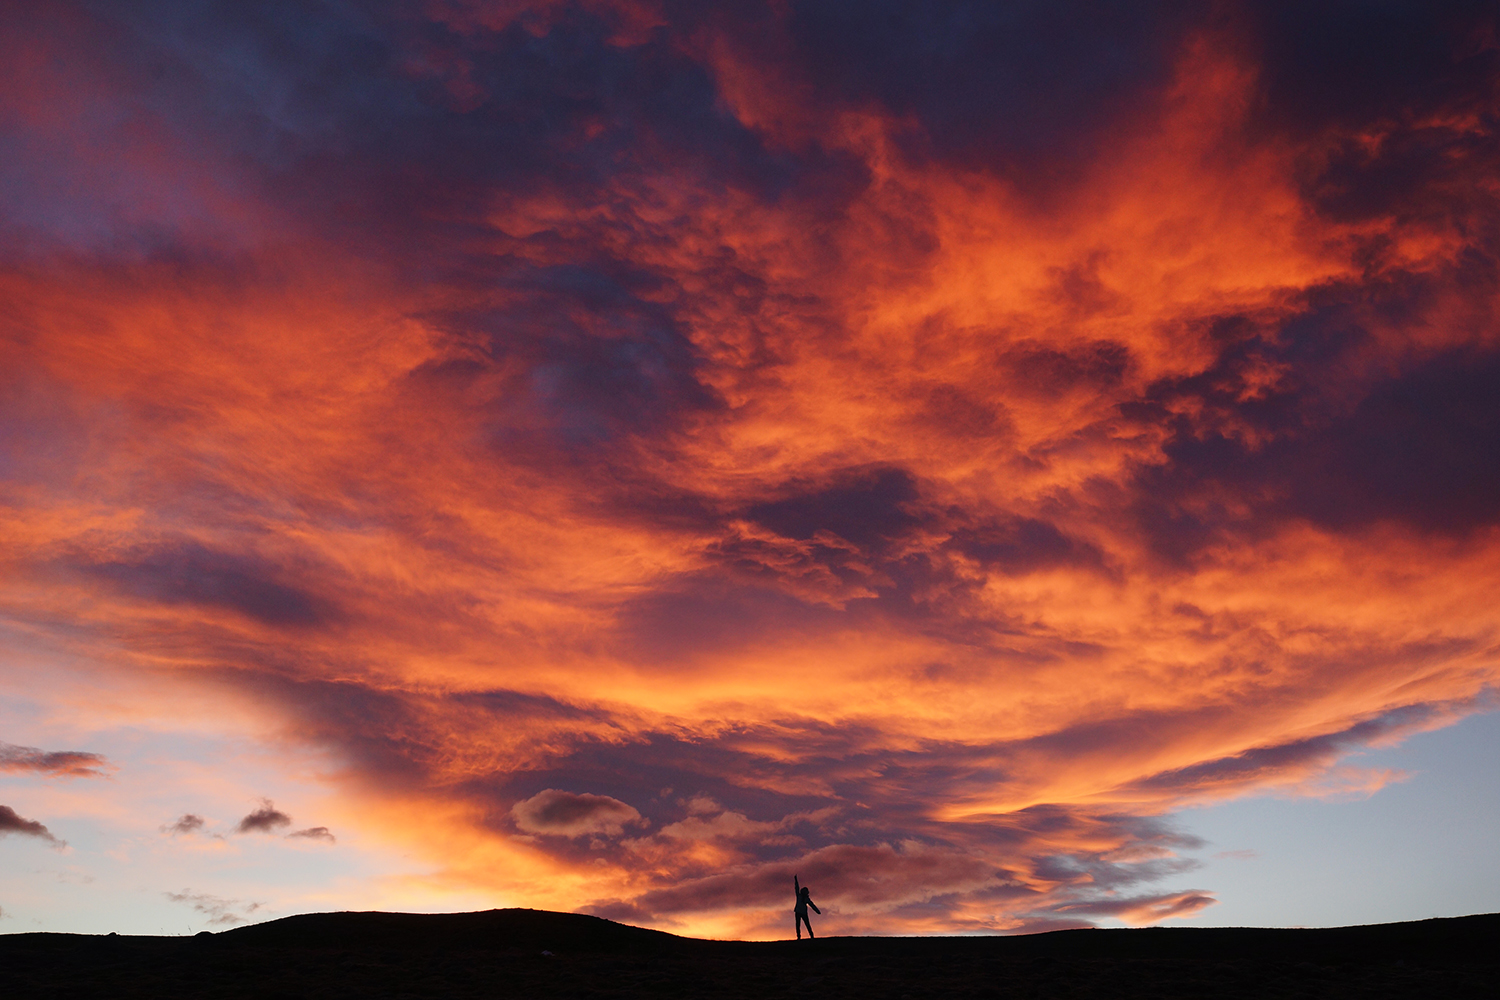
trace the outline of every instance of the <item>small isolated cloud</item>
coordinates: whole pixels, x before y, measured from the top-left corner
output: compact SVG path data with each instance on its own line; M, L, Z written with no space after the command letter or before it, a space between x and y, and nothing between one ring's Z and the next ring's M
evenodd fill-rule
M286 835L288 839L295 838L301 838L326 841L330 843L335 843L336 839L326 826L318 826L296 831Z
M274 803L268 799L262 799L260 808L245 816L236 827L236 833L262 832L269 833L291 824L291 817L275 808Z
M160 828L163 833L180 834L187 834L201 830L205 824L204 818L195 814L188 813L182 815L173 823Z
M188 888L179 893L165 892L164 895L169 901L191 905L195 911L206 916L210 925L232 925L240 923L265 905L258 902L243 904L238 900L221 898L207 893L194 892Z
M573 793L555 789L546 789L530 798L515 804L510 812L518 828L529 833L575 837L587 834L619 835L627 825L644 825L645 821L636 809L624 802L609 796L584 793Z
M14 833L43 839L56 846L65 846L65 842L58 839L42 823L19 816L10 806L0 805L0 836Z
M1231 850L1215 853L1212 857L1219 860L1254 860L1259 856L1256 851L1249 849L1240 849L1238 850Z
M53 776L84 777L100 777L113 768L102 755L83 751L44 751L37 748L0 742L0 773L32 772Z

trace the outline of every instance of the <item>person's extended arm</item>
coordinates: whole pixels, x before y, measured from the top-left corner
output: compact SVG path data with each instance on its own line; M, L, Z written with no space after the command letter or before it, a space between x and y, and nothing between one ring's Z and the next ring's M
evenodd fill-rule
M821 910L817 906L810 898L808 901L808 905L812 908L814 912L821 914Z

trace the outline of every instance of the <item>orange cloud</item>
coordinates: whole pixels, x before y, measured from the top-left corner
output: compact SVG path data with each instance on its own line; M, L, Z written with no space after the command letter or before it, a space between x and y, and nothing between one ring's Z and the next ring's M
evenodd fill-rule
M1129 66L1096 65L1091 34L1057 49L1088 100L1035 77L989 81L1011 104L955 118L954 100L990 101L949 64L1001 73L1004 25L955 33L910 13L935 48L886 63L904 90L838 46L857 27L874 53L897 40L824 9L683 13L671 5L444 3L355 24L328 12L294 15L338 43L316 53L260 24L233 66L210 22L105 21L59 3L27 29L88 59L7 63L30 96L2 108L27 137L27 177L67 160L77 183L28 216L10 205L0 291L12 308L2 340L1 613L30 646L167 692L202 691L339 760L340 786L381 838L428 853L450 879L510 903L580 909L698 933L783 935L788 877L804 878L844 929L892 931L1031 929L1109 916L1137 924L1193 914L1213 900L1205 890L1146 890L1192 870L1166 815L1180 806L1269 790L1298 795L1377 786L1392 776L1338 772L1344 755L1491 706L1500 552L1494 455L1495 69L1487 50L1458 49L1421 97L1348 95L1312 123L1277 95L1303 71L1251 4L1235 20L1120 28ZM13 767L92 774L88 759L11 747ZM127 206L85 237L69 220L87 195ZM109 187L113 163L151 179L151 197ZM158 79L117 54L117 39L166 67ZM223 917L232 903L184 891L179 900ZM269 802L241 830L291 825ZM838 50L847 72L832 77L817 52ZM130 107L130 128L86 109Z

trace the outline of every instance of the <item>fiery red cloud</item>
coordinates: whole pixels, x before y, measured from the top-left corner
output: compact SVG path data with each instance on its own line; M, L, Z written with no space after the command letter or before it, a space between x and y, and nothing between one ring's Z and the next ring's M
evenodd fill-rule
M1210 903L1168 818L1174 808L1273 787L1307 793L1385 778L1335 769L1344 755L1484 708L1495 684L1500 566L1499 57L1491 5L1151 4L814 3L432 2L316 5L5 3L0 114L2 615L28 643L162 689L208 689L342 760L342 786L381 835L416 846L501 902L573 909L708 934L781 935L794 871L848 930L1010 929L1185 916ZM12 748L0 765L92 773L97 758Z

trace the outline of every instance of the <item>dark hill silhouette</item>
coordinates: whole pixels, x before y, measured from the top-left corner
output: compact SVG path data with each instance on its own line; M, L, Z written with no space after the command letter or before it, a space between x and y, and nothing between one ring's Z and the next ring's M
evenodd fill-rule
M579 914L506 909L454 914L359 912L304 914L194 937L0 934L0 979L8 996L256 997L477 997L510 996L711 997L726 1000L809 990L823 997L1148 997L1416 996L1493 997L1500 972L1500 914L1326 929L1178 928L1071 930L1021 936L917 937L823 937L813 941L741 942L692 939Z
M420 914L375 911L302 914L232 929L218 934L216 944L234 946L283 947L359 947L417 949L517 948L579 952L658 951L691 941L664 932L626 925L594 916L530 909L510 908L468 913Z

